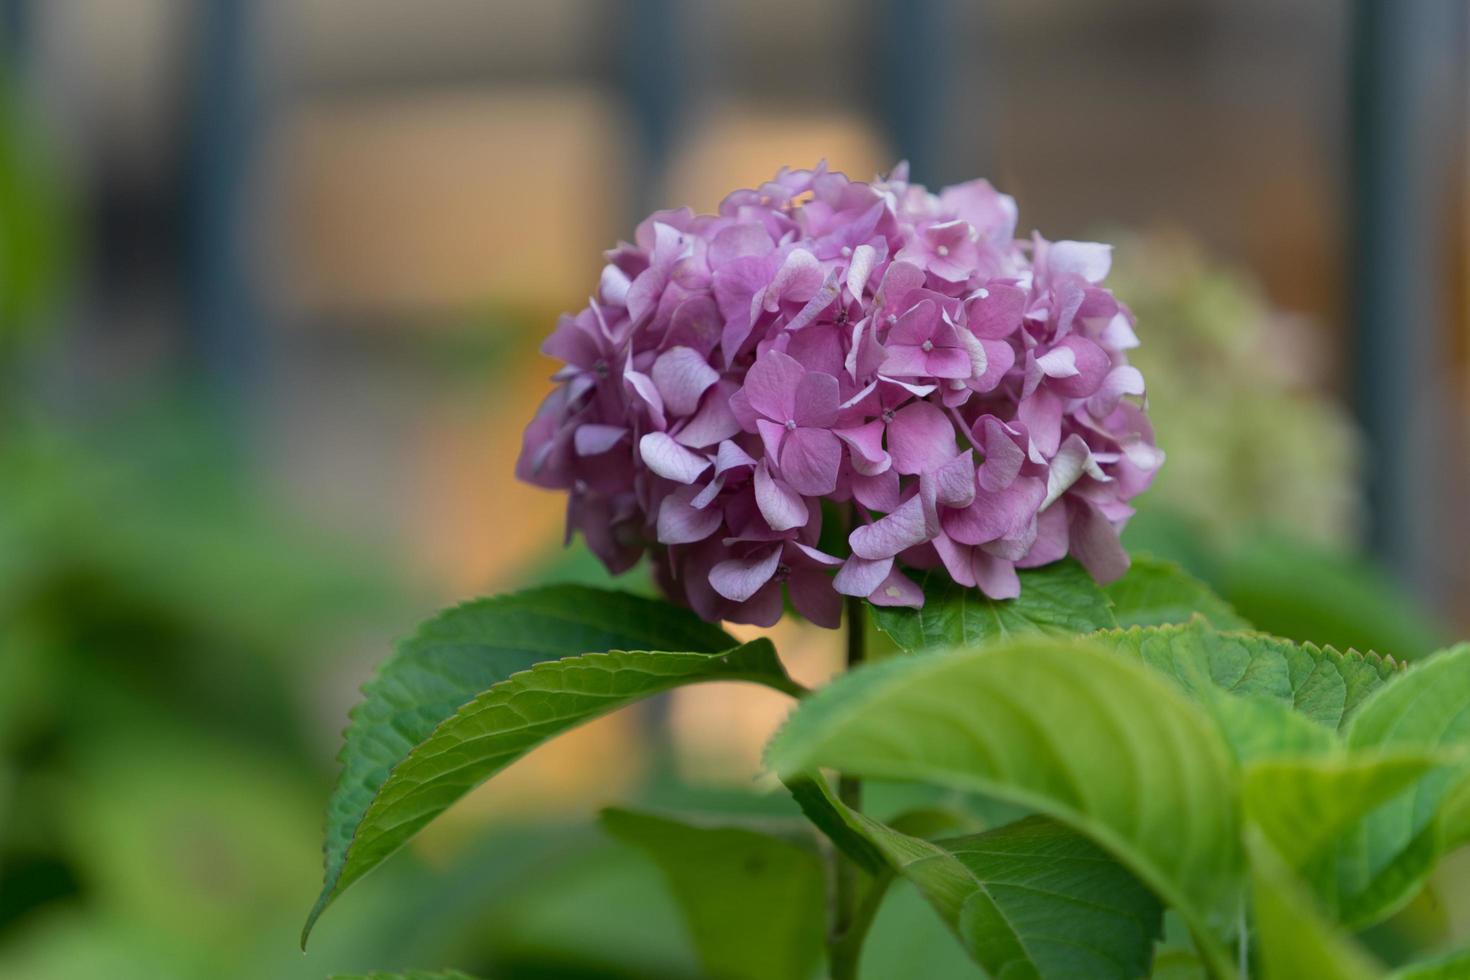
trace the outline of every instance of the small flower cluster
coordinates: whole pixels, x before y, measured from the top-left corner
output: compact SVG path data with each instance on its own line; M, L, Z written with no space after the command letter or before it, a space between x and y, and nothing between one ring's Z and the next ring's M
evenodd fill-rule
M1119 576L1128 564L1117 534L1163 459L1142 406L1143 379L1124 354L1137 344L1131 313L1101 284L1110 269L1109 245L1015 238L1016 203L980 179L930 194L899 169L886 179L859 183L821 166L811 171L784 170L758 189L734 192L713 216L682 210L655 213L638 227L635 242L610 250L596 294L579 314L564 316L542 350L565 363L554 389L526 430L517 475L540 486L569 491L568 536L578 530L612 572L626 570L647 550L663 589L704 617L768 625L781 616L784 594L812 622L836 627L844 594L882 605L922 606L924 595L903 570L943 567L955 582L1001 600L1019 595L1017 570L1074 556L1101 582ZM846 555L819 549L825 507L846 524Z

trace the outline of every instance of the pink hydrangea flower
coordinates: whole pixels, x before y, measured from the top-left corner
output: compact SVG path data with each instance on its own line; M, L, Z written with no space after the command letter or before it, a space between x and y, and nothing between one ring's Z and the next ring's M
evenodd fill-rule
M780 617L786 599L814 623L836 626L843 594L885 605L921 606L925 598L906 571L941 567L958 583L1000 600L1020 594L1018 570L1073 556L1103 583L1122 574L1129 562L1117 535L1163 460L1143 407L1144 380L1126 356L1138 342L1131 312L1105 287L1111 249L1104 244L1015 238L1016 203L980 179L931 194L899 171L866 184L820 167L809 171L784 170L763 186L730 194L715 215L660 211L639 225L634 241L611 250L598 287L585 310L562 319L542 350L563 362L555 388L526 429L517 473L523 480L569 493L568 536L579 531L611 571L623 571L647 553L664 590L705 617L768 625ZM850 518L844 554L818 549L825 501Z

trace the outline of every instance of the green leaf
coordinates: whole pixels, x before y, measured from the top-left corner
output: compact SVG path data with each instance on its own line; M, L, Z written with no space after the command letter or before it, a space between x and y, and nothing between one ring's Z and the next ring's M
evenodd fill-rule
M1203 616L1216 629L1249 629L1250 625L1224 600L1174 562L1135 553L1126 574L1103 589L1113 604L1115 615L1120 627L1186 624L1196 614Z
M862 777L922 781L998 796L1051 815L1099 843L1184 916L1214 963L1229 962L1211 932L1234 919L1243 879L1237 820L1237 777L1224 744L1206 716L1157 673L1084 641L1030 637L935 657L897 658L852 671L805 701L768 746L768 764L788 781L824 766Z
M1035 569L1021 570L1021 595L1013 600L991 600L977 590L961 587L940 569L924 573L918 580L926 598L923 609L871 606L876 625L905 651L996 642L1012 636L1038 632L1053 635L1072 635L1117 626L1108 598L1078 562L1068 559Z
M1470 975L1470 950L1461 950L1446 955L1402 967L1391 974L1390 980L1461 980Z
M1382 973L1361 949L1318 911L1309 892L1258 829L1248 828L1245 839L1250 859L1259 960L1264 980L1372 980Z
M652 815L611 808L602 813L602 826L615 837L645 851L661 869L680 907L707 974L731 980L802 980L811 976L822 955L825 883L823 865L814 850L795 842L740 827L699 827Z
M1419 781L1414 788L1368 816L1341 849L1337 868L1341 919L1351 927L1362 927L1391 913L1416 894L1442 853L1465 836L1464 785L1470 769L1470 644L1463 644L1420 661L1365 702L1345 733L1348 745L1354 748L1433 750L1449 755L1452 761Z
M1090 840L1049 818L1031 817L987 832L931 841L906 834L841 805L822 781L800 780L810 810L826 810L819 827L843 826L877 850L892 871L913 882L972 957L991 976L1014 978L1132 978L1146 973L1154 941L1162 934L1162 906L1139 880Z
M457 971L436 972L416 971L411 971L404 973L391 973L375 972L367 974L355 974L351 975L339 974L332 975L331 980L475 980L468 975Z
M324 852L326 869L323 891L308 919L302 941L325 906L372 863L354 862L354 872L343 878L362 820L392 771L445 720L481 692L544 660L613 649L667 649L714 653L734 647L735 641L721 630L667 604L618 592L562 585L474 601L448 610L419 627L364 688L365 700L353 709L341 756L342 776L329 804Z
M1243 769L1242 803L1246 819L1252 822L1299 874L1321 855L1332 849L1342 834L1436 766L1437 757L1420 752L1404 753L1356 752L1301 758L1273 758L1252 762Z
M1096 638L1120 651L1131 653L1165 674L1199 700L1209 702L1217 691L1279 702L1315 722L1337 730L1375 689L1403 670L1399 664L1379 656L1298 643L1254 632L1217 632L1200 618L1183 625L1100 632Z

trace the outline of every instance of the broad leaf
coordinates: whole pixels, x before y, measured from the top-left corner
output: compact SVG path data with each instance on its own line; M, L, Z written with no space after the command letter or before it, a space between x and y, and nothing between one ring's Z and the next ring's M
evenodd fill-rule
M1344 832L1434 768L1437 758L1421 753L1342 752L1314 757L1263 759L1245 766L1242 776L1242 803L1246 819L1256 825L1281 856L1288 857L1295 871L1301 873L1333 847Z
M1127 870L1090 840L1049 818L1031 817L987 832L931 841L906 834L841 805L820 780L801 780L792 786L805 811L825 830L840 826L879 852L891 870L912 882L954 933L973 960L991 976L1013 978L1133 978L1146 973L1154 942L1161 933L1162 909L1156 897ZM841 847L849 841L846 836L833 836Z
M1225 957L1209 936L1234 918L1240 895L1242 864L1237 827L1237 777L1224 744L1206 716L1165 680L1143 666L1083 641L1032 637L934 657L896 658L850 672L806 700L768 746L768 763L788 780L826 766L859 776L928 782L999 796L1051 815L1098 842L1184 916L1214 963Z
M360 823L394 767L448 718L479 693L540 662L573 655L617 649L665 649L713 653L735 646L733 638L689 613L666 604L621 593L578 586L555 586L461 604L422 625L364 688L365 700L353 710L341 756L342 774L329 806L324 850L326 871L323 891L309 917L302 939L325 906L367 866L343 878Z
M332 976L330 980L475 980L468 975L457 971L438 972L410 971L405 973L393 973L375 972L361 975L357 974L351 975L336 974Z
M1470 975L1470 950L1462 950L1422 962L1408 965L1397 970L1391 974L1390 980L1461 980Z
M1470 766L1470 644L1464 644L1422 660L1366 701L1346 731L1347 744L1355 748L1427 750L1443 753L1454 762L1423 778L1413 788L1370 815L1342 847L1337 865L1341 917L1349 926L1360 927L1382 918L1409 900L1421 886L1445 848L1459 842L1465 834L1464 789Z
M1371 980L1381 975L1381 971L1356 944L1318 911L1309 892L1262 834L1251 827L1245 835L1250 858L1258 955L1264 980Z
M926 598L923 609L871 606L876 625L906 651L990 643L1023 634L1075 635L1118 625L1106 595L1079 564L1069 559L1036 569L1020 570L1021 595L1013 600L991 600L975 589L963 588L940 569L924 573L918 580Z
M1123 627L1188 623L1197 613L1218 629L1249 629L1250 625L1224 600L1174 562L1135 553L1128 571L1103 589L1112 602L1118 624Z
M740 980L803 980L811 976L822 955L825 886L823 865L812 847L749 829L734 827L700 827L651 815L610 808L602 813L602 825L614 836L645 851L661 869L682 911L702 963L710 976Z
M1339 652L1331 648L1293 642L1254 632L1218 632L1198 618L1185 625L1111 631L1099 634L1097 640L1134 655L1174 679L1185 690L1201 700L1208 700L1217 691L1280 702L1314 722L1337 730L1369 695L1402 670L1400 665L1371 653Z

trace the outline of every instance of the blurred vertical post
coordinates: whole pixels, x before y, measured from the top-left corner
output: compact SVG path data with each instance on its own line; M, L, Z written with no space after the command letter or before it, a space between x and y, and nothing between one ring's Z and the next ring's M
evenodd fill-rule
M676 0L631 0L623 25L621 74L627 103L635 122L637 141L636 166L632 169L631 212L640 217L657 207L667 174L667 168L688 88L687 65L683 55L687 5Z
M30 23L30 0L0 0L0 70L8 74L14 74L23 67L26 55Z
M909 162L912 178L934 186L959 179L961 175L952 172L946 126L954 125L952 96L956 81L955 52L958 31L951 0L881 0L881 15L874 19L877 33L873 41L881 69L876 101L888 139L898 154ZM966 125L978 125L976 120L966 120Z
M1455 514L1445 493L1455 479L1457 441L1451 438L1447 346L1447 249L1454 240L1456 215L1444 204L1459 197L1453 162L1463 151L1465 97L1463 62L1466 52L1466 4L1452 0L1404 3L1393 0L1356 0L1353 21L1351 96L1352 283L1355 342L1354 398L1367 437L1366 466L1370 548L1401 581L1430 598L1444 601L1455 571L1444 564L1463 561L1462 541L1456 541Z
M253 289L247 235L255 146L262 121L257 59L261 22L266 5L250 0L208 0L195 8L194 83L186 166L186 213L183 263L187 329L191 353L211 390L212 400L228 413L241 408L262 355L262 310Z

